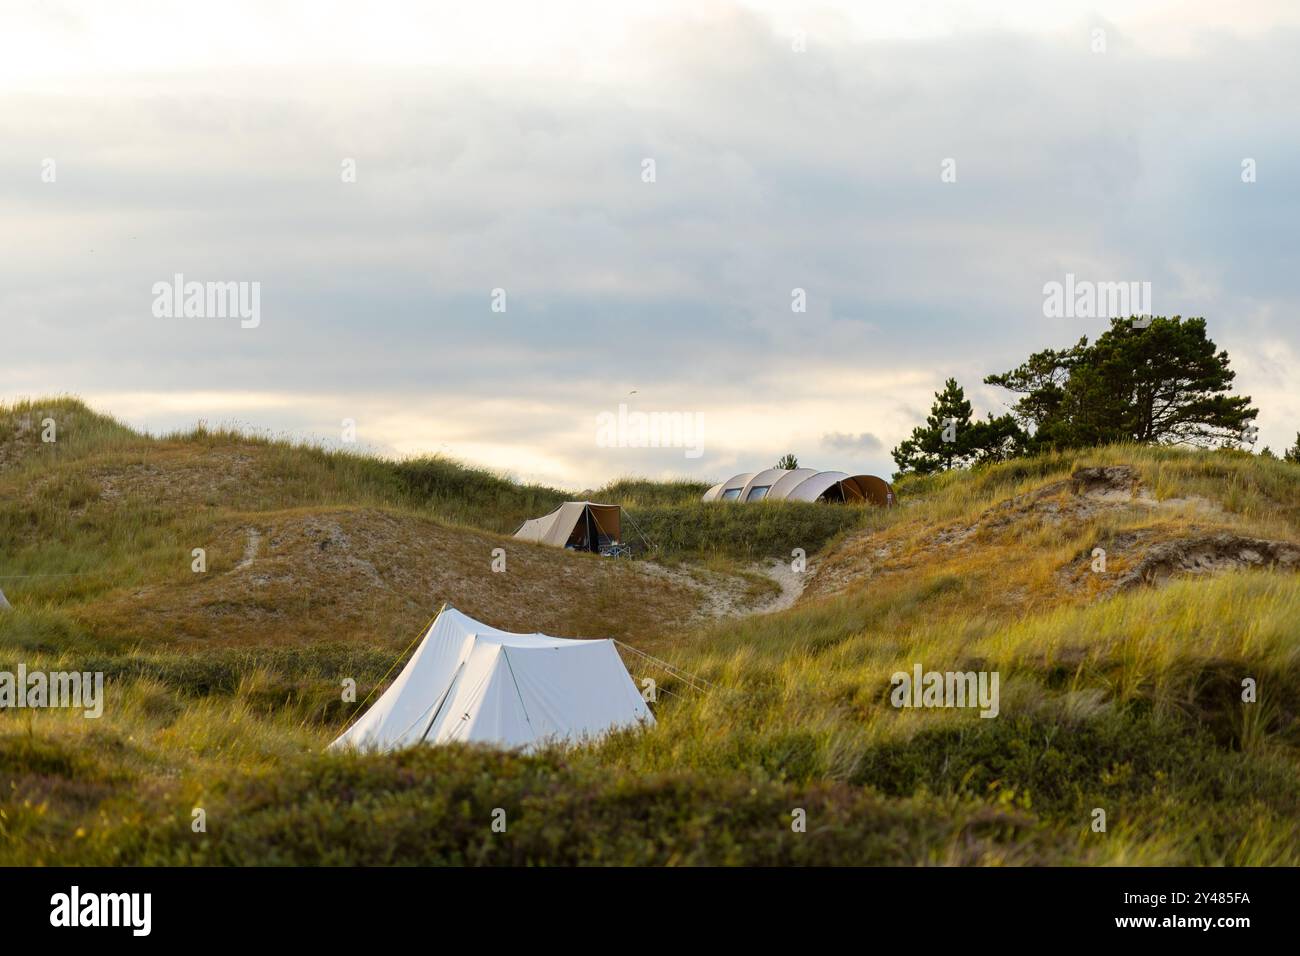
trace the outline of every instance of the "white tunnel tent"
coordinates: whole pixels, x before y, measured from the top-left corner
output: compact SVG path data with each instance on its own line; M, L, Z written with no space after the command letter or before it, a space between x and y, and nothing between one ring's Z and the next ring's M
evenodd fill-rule
M703 501L735 501L745 503L776 500L868 503L881 506L892 506L895 502L893 490L889 483L873 475L853 475L838 471L818 471L810 468L788 469L771 468L760 472L739 474L710 488L703 496Z
M513 535L517 539L577 550L597 552L621 541L621 506L603 504L587 501L576 501L565 503L547 515L525 521Z
M329 747L388 751L419 744L482 743L503 747L530 749L548 743L576 743L597 739L617 728L654 724L653 716L638 691L611 640L576 640L507 632L483 624L454 609L444 607L400 675L368 711Z

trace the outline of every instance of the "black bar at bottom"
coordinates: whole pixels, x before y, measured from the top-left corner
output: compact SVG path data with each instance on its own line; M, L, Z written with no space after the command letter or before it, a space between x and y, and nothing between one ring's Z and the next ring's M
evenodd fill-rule
M399 925L409 919L454 921L462 933L491 932L495 949L502 937L539 940L564 927L562 936L573 940L612 928L627 943L642 933L706 935L770 944L776 934L847 932L864 943L898 932L916 941L977 930L994 933L1006 943L1016 939L1191 938L1230 942L1262 929L1271 935L1293 925L1293 869L840 869L836 870L608 869L45 869L0 870L6 943L76 934L127 941L205 942L283 941L371 946L379 939L402 939ZM117 926L70 925L117 921Z

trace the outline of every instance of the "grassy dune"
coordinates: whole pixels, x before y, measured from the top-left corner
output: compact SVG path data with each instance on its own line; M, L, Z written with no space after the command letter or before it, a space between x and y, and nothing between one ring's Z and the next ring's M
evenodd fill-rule
M21 612L4 627L24 647L57 647L79 642L101 649L186 644L256 647L270 643L358 641L396 653L444 600L471 614L496 610L499 625L589 636L644 634L691 615L699 599L679 580L638 574L627 564L512 541L507 535L526 518L546 513L571 495L438 459L393 461L239 432L206 429L157 438L140 435L70 399L0 407L0 572L3 588ZM623 482L586 494L606 500L634 502L698 499L699 484ZM487 574L496 548L506 551L509 574ZM726 559L714 569L736 578L738 589L755 589ZM56 421L57 442L41 442L42 420ZM207 574L192 573L193 549L204 549Z
M0 712L0 863L475 863L1300 864L1300 573L1231 559L1190 572L1152 555L1192 560L1211 538L1230 559L1253 541L1300 542L1300 467L1238 453L1115 447L899 483L900 508L889 510L700 506L697 486L621 481L591 496L632 504L667 563L711 553L728 562L806 550L817 572L802 600L784 612L682 626L681 595L619 580L589 582L611 563L545 553L518 574L572 589L594 608L585 620L567 619L526 587L511 596L522 619L548 618L562 634L632 623L624 638L712 682L704 694L629 657L632 674L659 680L658 727L588 748L525 757L457 747L376 757L321 754L353 709L338 694L344 676L368 693L430 612L429 583L377 557L407 527L474 555L519 516L543 512L564 496L438 460L402 464L222 431L147 439L69 400L0 408L0 575L68 574L0 581L16 609L0 616L0 668L104 670L110 685L104 717L89 721L66 711ZM889 703L890 675L920 662L928 670L995 669L1001 677L1000 716L983 720L970 710L898 710ZM272 575L308 550L318 565L320 522L341 527L339 568L263 602L201 591L238 578L248 525L262 526ZM180 642L166 622L221 603L234 643L201 628ZM395 610L348 600L356 560L370 562ZM1132 493L1070 486L1079 468L1128 468ZM487 564L444 581L454 602L489 600ZM231 530L209 553L218 576L195 583L189 548ZM59 443L43 446L35 429L47 412L60 423ZM1088 571L1094 547L1108 549L1106 574ZM369 545L363 529L389 521L395 530ZM492 833L491 812L506 809L508 832ZM1243 679L1256 681L1258 702L1241 702ZM791 831L793 810L807 811L807 833ZM384 626L327 626L380 615ZM206 811L207 832L192 829L193 809ZM1106 811L1106 833L1091 829L1095 808Z

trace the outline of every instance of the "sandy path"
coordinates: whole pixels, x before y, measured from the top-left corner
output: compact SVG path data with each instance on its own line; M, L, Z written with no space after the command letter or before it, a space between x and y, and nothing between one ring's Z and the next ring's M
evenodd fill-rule
M756 609L752 613L768 613L792 607L803 592L805 586L814 569L809 568L802 572L792 570L791 563L780 559L770 559L767 566L756 565L755 569L772 578L781 588L781 593L762 606Z
M696 566L667 567L650 562L638 562L638 570L642 573L667 578L693 590L702 598L692 617L691 623L703 623L724 618L775 612L791 607L802 593L807 580L811 575L811 569L801 573L793 571L789 563L778 559L771 559L765 563L752 564L747 570L769 577L779 586L780 592L769 599L756 604L749 595L749 585L743 578L729 574L723 574Z

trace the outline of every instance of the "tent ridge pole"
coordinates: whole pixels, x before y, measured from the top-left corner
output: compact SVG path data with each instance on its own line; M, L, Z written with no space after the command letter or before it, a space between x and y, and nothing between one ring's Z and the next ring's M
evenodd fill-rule
M502 644L501 649L511 675L515 690L530 730L535 732L530 719L525 702L520 689L511 663L506 645Z

